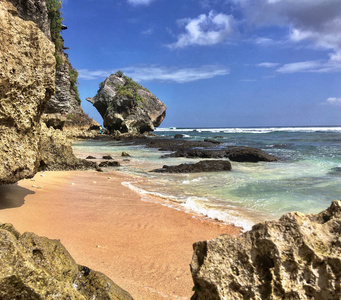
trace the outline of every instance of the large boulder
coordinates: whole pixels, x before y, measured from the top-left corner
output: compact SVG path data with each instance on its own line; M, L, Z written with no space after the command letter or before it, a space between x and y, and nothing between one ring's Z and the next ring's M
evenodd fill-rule
M101 85L96 96L87 99L96 108L103 118L105 127L112 133L116 132L136 134L152 131L161 124L166 114L166 106L155 96L149 91L120 72L109 76Z
M66 299L75 300L88 299L131 300L132 298L129 293L119 287L107 277L103 274L92 270L84 266L77 265L74 260L62 244L58 241L38 236L32 233L25 233L21 235L11 224L0 224L0 251L1 255L0 266L0 299L32 299L39 300Z
M40 134L41 130L40 117L48 100L54 92L55 68L54 45L43 33L36 24L30 21L25 21L18 17L18 13L15 7L9 2L0 0L0 133L1 137L0 144L0 184L13 183L23 178L32 177L37 171L39 164Z
M255 225L251 231L245 233L237 239L224 235L212 240L195 243L191 269L195 293L191 299L196 300L235 299L318 299L339 300L341 293L340 279L341 275L341 201L333 201L328 209L318 214L301 214L297 212L291 212L281 217L279 221L269 221Z

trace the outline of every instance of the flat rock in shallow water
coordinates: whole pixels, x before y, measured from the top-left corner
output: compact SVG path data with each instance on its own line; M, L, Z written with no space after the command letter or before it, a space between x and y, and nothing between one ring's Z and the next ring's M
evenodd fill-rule
M191 264L191 271L194 283L195 294L191 298L192 300L245 299L255 300L262 299L316 299L340 300L341 290L340 282L341 274L341 201L333 201L328 209L318 214L304 214L293 212L284 215L277 221L268 221L253 226L252 230L245 233L237 239L224 235L212 240L195 243L193 246L194 252Z
M204 160L194 164L183 164L175 166L168 166L166 165L162 167L164 168L153 170L153 172L164 173L186 173L207 172L228 171L232 170L231 169L231 164L229 161L225 160Z
M86 159L96 159L96 157L89 155L91 156L87 156Z
M103 161L105 162L101 162L99 165L99 167L116 167L120 166L120 163L116 161Z
M240 147L236 146L238 147L228 147L226 153L226 157L228 157L231 161L242 162L257 162L262 161L271 162L278 161L278 158L265 152L265 151L256 148L250 147Z
M108 160L112 160L113 159L110 155L106 155L101 158Z

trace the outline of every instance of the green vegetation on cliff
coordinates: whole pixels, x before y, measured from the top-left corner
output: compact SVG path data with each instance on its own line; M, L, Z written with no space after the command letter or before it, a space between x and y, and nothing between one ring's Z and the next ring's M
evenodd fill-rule
M63 62L62 57L61 59L60 52L62 51L63 45L63 41L61 33L62 29L62 23L63 19L61 15L62 0L46 0L46 1L50 23L50 29L52 41L54 42L55 46L55 54L57 65L58 66L62 64Z
M77 70L71 67L71 69L69 71L69 75L71 87L71 90L74 91L75 97L79 104L81 103L81 100L79 95L78 86L78 76L79 74Z
M145 99L139 95L138 90L143 90L148 91L148 90L136 82L131 78L124 75L122 71L119 70L114 74L118 77L124 78L126 82L124 85L119 85L117 86L118 90L116 96L117 97L123 97L125 96L129 98L134 99L140 104Z
M50 27L51 37L55 45L55 49L56 67L60 66L64 64L63 55L63 51L64 41L61 34L62 30L62 21L63 21L61 9L62 7L62 0L46 0L46 1L50 23ZM70 88L79 104L82 102L79 95L78 86L78 74L77 70L73 68L70 63L69 75L70 81Z

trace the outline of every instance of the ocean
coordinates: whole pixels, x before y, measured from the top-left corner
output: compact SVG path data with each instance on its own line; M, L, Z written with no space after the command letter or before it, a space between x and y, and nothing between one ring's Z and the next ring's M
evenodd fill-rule
M194 163L200 159L178 158L159 158L163 155L170 153L134 145L124 145L116 141L97 141L93 140L77 141L73 143L73 148L77 156L84 158L89 154L99 158L105 154L109 154L116 160L121 161L121 166L114 170L126 175L127 180L123 184L141 195L143 201L151 201L193 214L195 216L217 220L249 230L254 224L262 221L275 219L287 212L296 211L303 213L317 213L327 208L333 200L341 200L341 127L270 127L264 128L159 128L154 132L158 137L173 138L175 134L182 134L184 139L195 140L214 139L222 142L219 147L232 146L249 146L259 148L281 159L277 162L246 163L232 162L232 171L228 172L199 173L189 174L176 174L154 173L149 171L167 165L175 165L183 163ZM128 152L131 156L128 161L123 161L122 151Z

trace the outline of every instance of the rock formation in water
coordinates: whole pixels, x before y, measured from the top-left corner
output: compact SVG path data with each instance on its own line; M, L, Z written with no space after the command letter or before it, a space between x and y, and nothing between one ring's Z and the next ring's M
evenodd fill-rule
M229 171L232 169L231 164L229 161L225 160L204 160L193 164L189 164L187 163L174 166L172 166L164 165L162 168L153 170L153 172L162 173L185 173L208 172L214 172Z
M339 300L341 295L341 201L333 201L328 209L318 214L303 214L292 212L284 215L277 221L269 221L255 225L251 231L245 233L237 239L224 235L212 240L195 243L191 269L195 293L191 299L195 300L236 299L298 299L318 299Z
M62 244L58 241L38 236L32 233L25 233L21 235L11 224L0 224L0 299L34 299L38 300L61 299L94 299L131 300L132 297L103 274L92 270L84 266L77 265L74 260Z
M36 172L39 165L40 143L40 134L41 130L40 119L46 104L54 92L55 66L54 45L42 32L35 23L24 21L19 17L16 8L9 2L1 0L0 5L0 133L1 137L0 144L0 184L13 183L23 178L32 177Z
M86 99L93 104L103 118L105 127L112 133L116 132L136 134L152 131L161 124L166 114L166 106L155 96L149 91L123 74L121 71L111 75L101 84L96 96L91 98Z

